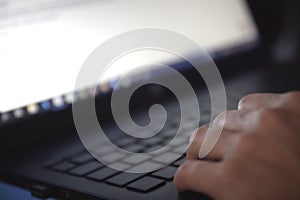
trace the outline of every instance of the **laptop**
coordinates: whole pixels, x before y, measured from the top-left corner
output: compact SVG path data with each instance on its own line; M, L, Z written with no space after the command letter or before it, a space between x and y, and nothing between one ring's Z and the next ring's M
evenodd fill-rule
M75 87L78 74L90 56L102 44L121 35L139 30L167 30L173 33L183 35L202 46L220 70L225 82L227 109L235 109L238 101L246 93L262 91L284 91L291 87L278 89L262 87L264 84L255 67L270 63L265 39L266 33L261 34L260 30L262 13L256 12L257 4L240 0L233 0L222 2L214 0L205 2L196 0L186 1L173 0L161 1L153 0L149 1L131 0L116 1L74 0L65 1L49 0L43 2L32 0L24 2L14 0L1 3L0 22L0 80L1 102L0 106L1 158L0 175L1 181L29 190L33 196L41 198L70 199L177 199L209 199L207 195L190 192L178 193L172 184L172 180L177 169L184 161L189 136L196 127L209 123L214 116L211 112L212 103L206 83L189 62L162 51L145 49L119 58L97 83L91 80L84 80L79 88ZM142 83L148 83L136 88L130 99L128 107L131 119L138 125L145 128L151 120L149 110L153 104L159 104L165 108L167 119L163 118L160 113L153 115L157 122L166 121L153 137L138 137L142 135L153 134L153 129L140 132L129 128L134 137L127 131L123 131L116 122L111 106L114 91L126 93ZM155 83L157 81L174 79L174 75L162 67L144 68L154 62L167 64L186 78L195 92L201 116L200 120L195 120L195 107L188 105L185 119L181 118L181 109L175 94L167 88ZM123 151L118 151L102 141L96 141L94 150L86 144L90 132L95 132L94 126L86 126L83 132L74 121L74 105L83 105L87 102L94 102L95 115L107 139ZM120 77L132 70L138 71L122 84L118 85ZM189 94L182 93L183 100L187 105L194 100ZM176 135L182 122L186 134ZM124 151L134 153L135 157L120 153ZM82 109L82 115L90 115ZM120 47L127 41L120 41ZM143 64L143 70L138 69ZM125 101L121 98L117 102Z

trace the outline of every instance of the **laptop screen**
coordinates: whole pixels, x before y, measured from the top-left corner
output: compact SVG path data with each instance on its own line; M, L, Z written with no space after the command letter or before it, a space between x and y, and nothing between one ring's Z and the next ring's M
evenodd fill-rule
M0 13L0 86L1 96L0 103L1 121L5 122L13 118L20 118L26 114L33 115L42 110L46 111L52 108L61 109L74 100L74 96L67 93L73 91L77 75L84 61L93 50L102 43L115 35L132 30L151 27L172 30L187 36L204 47L215 60L220 55L226 55L249 48L258 41L258 33L246 2L242 0L229 0L225 2L217 0L204 1L194 0L161 0L105 0L101 1L91 0L48 0L44 1L34 0L21 1L17 0L1 2ZM110 81L136 66L155 60L160 61L171 61L173 56L162 53L148 51L137 53L121 60L117 63L116 67L108 72L103 80L103 92L110 87ZM88 79L82 86L84 88L92 84Z

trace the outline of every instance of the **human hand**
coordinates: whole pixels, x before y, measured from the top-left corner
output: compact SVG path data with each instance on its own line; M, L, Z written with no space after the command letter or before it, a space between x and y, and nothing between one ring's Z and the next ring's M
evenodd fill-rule
M217 200L225 200L270 199L274 200L291 199L300 199L300 123L297 121L300 116L300 92L290 92L283 94L254 94L244 97L239 103L238 110L228 111L220 114L213 123L213 127L224 125L220 138L209 154L203 160L198 158L199 151L208 127L206 126L200 127L191 138L191 142L187 154L187 158L185 162L178 170L174 178L175 187L180 191L189 190L204 193ZM225 123L221 119L226 113Z

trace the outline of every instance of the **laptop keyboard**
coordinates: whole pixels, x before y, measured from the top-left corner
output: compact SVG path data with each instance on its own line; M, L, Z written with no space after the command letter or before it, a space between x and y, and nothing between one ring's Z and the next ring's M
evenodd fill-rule
M126 156L116 152L108 146L100 147L99 152L106 163L110 163L111 166L117 166L118 169L130 169L133 171L137 171L145 169L159 168L166 165L168 166L153 172L145 173L130 173L118 171L106 166L95 159L90 153L83 149L73 155L65 156L61 159L51 160L43 164L43 167L54 171L88 179L93 181L105 183L115 187L122 187L136 192L147 193L163 186L167 182L172 181L177 169L185 160L185 154L181 155L183 151L187 148L189 135L174 138L174 142L167 148L165 152L159 155L139 156L126 157ZM115 144L122 148L132 152L150 152L166 145L176 134L178 127L174 126L174 124L178 124L178 118L174 116L173 120L169 121L166 126L159 135L148 139L139 140L133 137L121 137L114 141ZM186 119L185 128L191 132L193 131L188 128L193 127L189 119ZM203 124L208 122L202 121ZM209 117L204 118L209 120Z
M125 187L131 190L142 192L148 192L160 187L160 186L164 185L166 181L172 181L174 175L178 167L185 161L185 156L183 155L177 160L170 165L166 167L151 173L133 173L121 172L106 166L99 162L93 159L89 160L85 159L86 163L83 163L81 158L88 153L86 151L78 156L63 160L51 165L43 166L54 171L64 173L68 173L69 175L86 178L95 181L100 182L104 182L113 186L120 187ZM154 159L154 161L149 161L143 162L143 159L139 160L127 158L124 161L124 170L129 167L133 164L138 163L143 163L136 165L136 169L140 168L141 169L154 165L160 166L160 163L155 162L157 159ZM172 160L172 154L168 152L161 157L157 157L159 160L164 158ZM117 162L118 165L123 163ZM167 156L171 155L170 157Z
M140 192L148 192L160 187L165 184L166 181L172 181L174 175L178 167L185 161L185 156L183 155L177 160L170 165L164 168L151 173L133 173L121 172L106 166L98 161L91 158L87 159L87 152L83 152L73 157L58 161L54 164L48 164L43 166L54 171L62 173L68 173L69 175L86 178L95 181L100 182L104 182L113 186L120 187L125 187L128 189ZM138 157L126 158L122 161L125 163L115 162L119 165L124 165L124 170L129 168L130 166L135 165L135 170L144 169L150 167L157 167L161 166L160 161L166 162L173 159L174 155L179 156L168 152L167 153L152 159L149 156L149 160L146 162L144 157L140 159ZM120 166L117 168L120 169Z

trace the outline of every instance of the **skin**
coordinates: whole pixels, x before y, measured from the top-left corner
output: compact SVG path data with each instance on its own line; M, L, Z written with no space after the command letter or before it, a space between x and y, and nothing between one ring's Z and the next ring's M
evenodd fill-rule
M203 159L198 159L198 154L205 134L208 128L207 126L200 127L191 138L186 160L178 170L174 178L175 187L180 191L189 190L204 193L216 200L242 200L252 199L263 200L267 199L278 200L286 199L293 200L300 199L300 92L291 92L283 94L251 94L241 99L237 110L226 111L218 116L213 123L213 126L220 126L224 125L221 135L217 143L209 154ZM226 113L225 124L221 119Z

